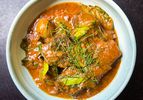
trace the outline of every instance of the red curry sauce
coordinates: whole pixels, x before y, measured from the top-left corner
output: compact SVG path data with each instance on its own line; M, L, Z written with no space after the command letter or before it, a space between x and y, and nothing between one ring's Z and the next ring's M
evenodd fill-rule
M118 47L118 39L114 27L113 22L109 15L103 10L99 7L88 6L77 3L62 3L49 8L41 14L31 26L26 36L23 40L21 44L21 48L25 49L26 57L22 61L24 66L26 66L33 78L37 86L48 94L64 98L70 98L83 99L88 98L95 95L101 91L112 81L116 74L118 70L120 63L121 52Z

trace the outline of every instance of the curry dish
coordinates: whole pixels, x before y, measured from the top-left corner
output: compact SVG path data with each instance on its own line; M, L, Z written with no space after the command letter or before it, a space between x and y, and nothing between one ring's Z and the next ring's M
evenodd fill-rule
M122 53L121 52L118 46L118 39L114 28L114 24L112 19L104 10L97 6L87 6L79 3L75 3L69 2L71 3L62 3L49 8L39 15L36 19L31 25L25 37L21 43L21 48L26 52L26 57L22 60L22 64L28 69L32 76L37 86L48 94L59 97L66 98L86 99L95 95L105 88L112 80L117 72L119 66Z

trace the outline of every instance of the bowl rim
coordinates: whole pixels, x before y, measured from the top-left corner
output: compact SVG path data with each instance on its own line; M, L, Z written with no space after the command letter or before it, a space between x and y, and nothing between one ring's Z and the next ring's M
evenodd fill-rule
M32 100L33 99L32 96L31 97L28 93L19 82L15 73L14 68L13 70L10 54L10 47L11 47L10 45L12 34L16 24L22 15L30 6L36 2L38 1L36 0L31 0L27 2L19 12L15 18L12 24L11 25L10 30L9 30L7 39L6 44L6 59L8 67L8 70L13 81L16 86L23 96L27 98L28 99ZM132 61L134 62L131 62L131 66L129 70L130 70L126 78L126 81L125 79L123 83L120 87L120 89L115 92L113 96L112 94L112 97L110 97L111 100L115 99L122 92L127 85L133 73L134 67L135 67L136 57L137 52L136 43L134 32L132 28L131 24L129 20L125 14L119 6L112 0L104 0L105 2L111 6L120 14L121 18L124 18L124 20L126 23L126 24L128 27L130 35L130 37L132 40L133 52L133 56Z

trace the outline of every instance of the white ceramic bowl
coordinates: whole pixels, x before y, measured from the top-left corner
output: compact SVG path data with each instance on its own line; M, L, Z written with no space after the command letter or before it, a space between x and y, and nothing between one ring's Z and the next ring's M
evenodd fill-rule
M126 16L116 3L115 3L111 0L30 0L22 9L17 16L11 26L8 36L6 49L6 53L8 68L11 76L15 84L19 90L27 99L34 100L58 100L62 98L55 97L48 95L37 87L32 79L32 77L24 66L22 66L21 61L24 57L24 51L20 48L20 44L26 33L29 26L36 17L43 11L48 7L57 3L62 2L70 1L75 2L80 2L89 5L97 5L104 9L113 19L119 40L119 45L121 50L123 54L120 67L115 77L111 83L102 91L93 97L92 97L88 99L97 100L111 100L116 98L123 90L127 84L132 74L134 67L136 56L136 44L133 30Z

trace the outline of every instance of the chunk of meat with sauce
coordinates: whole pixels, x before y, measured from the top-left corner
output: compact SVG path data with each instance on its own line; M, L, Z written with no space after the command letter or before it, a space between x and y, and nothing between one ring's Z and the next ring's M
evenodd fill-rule
M57 63L58 67L63 68L65 68L69 66L70 65L69 61L66 60L68 59L63 57L65 56L61 57L59 61Z
M83 13L81 13L77 16L78 18L77 26L79 23L79 26L90 26L95 20L95 18L93 16L82 12Z
M53 51L51 47L51 43L47 44L43 44L42 47L42 53L43 55L41 56L44 56L47 63L48 61L49 66L50 65L54 63L60 59L61 56L62 58L63 52L59 51Z
M43 18L39 18L35 24L36 24L34 31L36 32L43 38L51 37L52 35L52 31L53 31L55 27L54 24L45 17L41 17Z
M100 80L103 76L105 74L112 69L111 65L121 56L121 53L115 41L111 40L107 42L105 42L101 40L95 42L97 46L98 51L99 49L97 56L98 54L98 59L100 62L99 61L99 66L97 66L93 64L93 66L91 66L91 70L88 71L90 71L89 74L91 73L95 73L93 74ZM62 72L62 76L73 75L78 73L78 70L75 68L70 68L66 69L66 70Z
M68 67L70 68L66 68L65 71L64 69L61 75L59 76L71 76L76 74L80 71L76 69L78 68L72 67Z
M84 5L81 5L82 9L83 10L87 13L94 16L97 20L99 20L103 27L108 30L112 30L114 28L114 24L112 19L110 17L104 10L97 6L93 7Z
M99 41L97 44L97 49L99 49L99 52L98 57L100 62L100 66L107 66L107 65L111 66L121 55L121 53L116 42L113 40L111 40L107 42Z
M121 53L115 41L111 40L107 42L105 42L101 40L95 43L97 43L97 48L99 51L98 50L99 54L98 52L98 58L100 62L99 61L99 66L92 66L91 69L94 73L96 77L100 79L105 74L112 69L111 65L115 63L114 62L121 56Z

